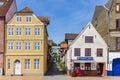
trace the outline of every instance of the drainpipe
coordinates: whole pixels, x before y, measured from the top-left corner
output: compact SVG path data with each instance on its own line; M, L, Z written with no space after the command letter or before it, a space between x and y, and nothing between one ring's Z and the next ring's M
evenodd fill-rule
M109 71L110 69L109 56L110 44L110 30L109 32L110 28L110 10L108 8L107 9L105 5L104 7L106 10L106 15L107 27L107 32L108 38L107 36L108 39L107 44L108 48L107 53L107 67Z

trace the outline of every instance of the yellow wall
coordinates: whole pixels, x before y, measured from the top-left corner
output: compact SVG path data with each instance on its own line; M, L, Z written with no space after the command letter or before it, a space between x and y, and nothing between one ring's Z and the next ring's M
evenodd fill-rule
M19 59L21 61L22 65L22 74L30 74L34 73L33 74L37 73L44 74L47 70L47 44L48 36L46 32L48 31L46 29L42 22L37 19L35 15L31 14L16 13L15 15L7 25L5 29L6 30L5 37L5 65L4 63L5 69L5 74L13 74L14 65L14 61L17 59ZM40 60L40 70L34 70L34 60L35 58L39 58ZM24 67L24 60L29 58L30 59L31 67L29 70L25 70ZM34 50L34 42L40 42L40 50ZM22 49L20 50L16 50L16 42L22 42ZM14 44L14 49L12 50L8 50L8 42L13 42ZM40 34L39 36L35 36L34 33L34 29L36 28L40 28ZM25 50L25 42L30 42L31 47L30 50ZM22 30L22 35L18 36L17 34L16 36L16 28L20 28L22 29L21 32ZM8 28L14 28L14 35L8 35ZM25 35L25 28L31 28L31 35ZM10 59L12 63L11 64L11 68L9 71L7 68L8 65L7 60ZM16 16L22 16L22 22L17 22L16 20ZM32 18L32 22L26 22L26 16L31 16Z
M22 74L44 74L43 68L44 70L44 63L43 65L44 59L43 61L43 56L8 56L4 59L6 59L6 64L5 62L6 67L5 65L6 71L5 70L6 74L13 74L14 70L14 61L18 59L19 60L21 61L22 66L21 70L22 68ZM34 69L34 59L40 59L40 69ZM30 59L30 69L26 69L24 68L25 66L25 59ZM11 68L10 69L6 68L8 67L7 60L10 59L11 61Z

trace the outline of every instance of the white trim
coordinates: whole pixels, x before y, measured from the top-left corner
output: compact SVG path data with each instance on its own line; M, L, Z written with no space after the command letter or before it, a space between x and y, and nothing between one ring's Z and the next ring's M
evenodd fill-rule
M45 26L42 24L7 24L7 26Z
M17 54L11 53L6 53L5 56L44 56L44 53L41 53L37 54L39 53L30 54L18 53Z
M44 39L36 39L38 38L34 39L35 38L27 39L22 39L12 38L10 39L11 38L5 40L16 40L14 41L19 40L25 40L23 41L28 40L46 40Z
M45 24L37 18L36 15L32 14L34 16L32 17L36 17L35 18L38 22L42 23L43 26Z
M31 23L32 21L32 16L26 16L26 23ZM27 18L31 18L31 21L27 21Z

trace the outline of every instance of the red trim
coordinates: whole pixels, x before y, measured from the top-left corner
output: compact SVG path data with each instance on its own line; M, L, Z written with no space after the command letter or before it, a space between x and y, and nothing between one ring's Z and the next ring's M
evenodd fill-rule
M74 56L80 56L81 53L81 49L79 48L74 48Z
M91 48L85 48L85 56L91 56Z
M97 55L96 53L97 57L103 57L103 48L97 48ZM101 54L102 54L102 55L101 56Z

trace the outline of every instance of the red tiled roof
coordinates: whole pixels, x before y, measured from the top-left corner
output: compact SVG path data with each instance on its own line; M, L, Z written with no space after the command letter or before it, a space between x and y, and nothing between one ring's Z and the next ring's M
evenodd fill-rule
M50 24L48 23L50 22L48 17L44 17L38 16L37 18L41 21L46 24Z
M21 10L17 12L19 13L33 13L33 11L28 7L26 7Z
M0 2L3 2L3 5L0 5L0 16L5 16L10 7L14 0L0 0Z
M65 40L74 40L78 35L78 34L66 33L65 36Z

